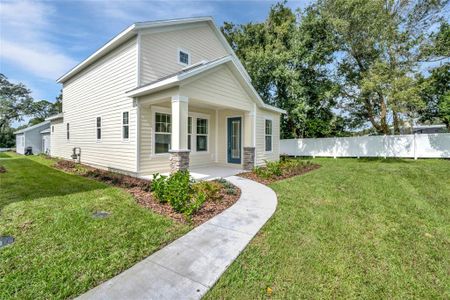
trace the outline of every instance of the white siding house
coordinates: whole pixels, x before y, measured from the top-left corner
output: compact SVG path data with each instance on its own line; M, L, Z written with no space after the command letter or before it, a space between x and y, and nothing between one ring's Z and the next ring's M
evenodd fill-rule
M16 152L20 154L25 154L26 147L31 147L33 154L45 153L45 148L43 148L43 141L44 135L40 132L50 128L50 121L46 121L14 132L16 136Z
M221 33L215 26L210 17L135 23L117 36L58 80L63 86L63 113L51 118L51 156L70 158L74 147L81 148L81 161L87 164L140 176L190 167L225 165L246 168L264 164L266 160L279 160L279 121L283 110L265 104L253 88L250 78Z

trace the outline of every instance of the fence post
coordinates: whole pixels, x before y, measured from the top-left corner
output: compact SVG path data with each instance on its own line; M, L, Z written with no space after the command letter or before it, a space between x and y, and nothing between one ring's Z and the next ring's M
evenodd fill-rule
M334 138L334 144L335 142L333 149L333 158L335 159L337 158L336 154L337 152L336 147L337 149L337 142L338 142L337 138Z
M386 140L386 135L384 135L383 138L383 143L384 159L388 158L387 157L387 153Z
M414 133L413 138L413 146L414 156L414 160L417 160L418 156L417 158L417 147L416 134L418 133Z

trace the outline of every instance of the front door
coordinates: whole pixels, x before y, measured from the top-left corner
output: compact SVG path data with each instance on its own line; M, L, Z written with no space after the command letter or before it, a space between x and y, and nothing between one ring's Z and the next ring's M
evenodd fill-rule
M227 119L227 158L228 163L232 163L239 164L241 163L241 145L242 141L241 137L242 129L241 117L234 117Z

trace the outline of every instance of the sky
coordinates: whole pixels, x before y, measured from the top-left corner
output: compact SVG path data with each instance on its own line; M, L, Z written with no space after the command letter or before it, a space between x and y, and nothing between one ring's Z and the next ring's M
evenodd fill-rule
M61 87L56 80L103 45L121 31L134 22L198 16L213 16L218 27L225 21L236 23L259 22L265 19L270 8L276 1L151 1L140 0L122 1L93 0L89 1L10 1L0 0L0 71L12 82L22 82L32 91L32 95L35 100L48 100L53 102L60 91ZM307 7L309 0L289 1L287 5L294 9Z

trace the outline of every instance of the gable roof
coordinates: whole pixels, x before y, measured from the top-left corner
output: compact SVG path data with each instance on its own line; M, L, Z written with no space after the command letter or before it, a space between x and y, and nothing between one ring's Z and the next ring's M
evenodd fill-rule
M202 62L184 69L180 71L167 76L165 76L157 80L138 87L126 92L126 95L130 97L137 97L153 93L157 91L180 85L184 81L188 79L201 74L209 70L216 68L225 64L236 70L240 78L238 78L247 92L259 107L268 110L286 114L286 111L276 107L266 104L261 98L251 83L242 72L237 63L235 58L230 55L215 60Z
M14 134L21 134L31 130L37 128L41 127L45 125L49 125L50 123L50 121L46 121L39 123L35 125L22 129L14 132Z
M94 62L124 42L137 35L140 30L167 26L182 25L204 22L208 23L217 37L229 54L237 60L238 67L247 79L251 80L249 75L241 63L237 58L234 52L221 32L216 26L212 17L210 15L205 17L186 18L165 20L141 22L134 23L121 32L113 38L91 55L59 78L57 80L58 83L63 83Z

